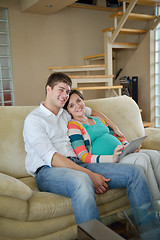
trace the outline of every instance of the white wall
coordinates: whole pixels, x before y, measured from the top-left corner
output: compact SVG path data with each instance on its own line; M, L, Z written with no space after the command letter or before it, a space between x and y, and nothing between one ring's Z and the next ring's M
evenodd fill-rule
M11 51L13 67L13 75L15 95L15 101L16 105L36 105L43 100L45 96L44 91L44 85L50 73L47 66L80 65L78 64L83 64L83 57L86 56L96 54L103 53L104 45L102 29L113 26L113 19L109 18L110 13L108 12L72 8L68 7L52 15L48 16L36 14L24 13L21 10L20 2L17 0L1 0L0 7L7 7L9 16L9 28L11 43ZM139 102L142 109L145 120L149 120L150 116L150 102L148 97L149 91L149 81L150 81L148 72L149 66L149 44L148 35L141 37L139 50L133 51L119 51L116 56L117 62L117 71L121 66L123 69L122 75L128 75L132 76L138 75L139 79ZM142 27L146 25L146 23L142 23ZM129 37L123 36L124 39Z

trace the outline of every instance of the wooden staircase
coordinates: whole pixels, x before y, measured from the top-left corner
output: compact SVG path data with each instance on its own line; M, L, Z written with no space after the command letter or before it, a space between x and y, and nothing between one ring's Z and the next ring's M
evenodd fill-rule
M53 72L64 72L69 74L72 80L73 84L73 88L77 89L81 91L99 90L103 90L111 92L112 91L118 95L120 95L122 86L113 86L113 51L120 49L134 49L138 48L139 42L114 42L119 34L135 35L139 35L146 34L148 30L144 29L131 29L123 27L127 20L136 21L145 21L149 22L152 30L159 22L160 18L154 15L145 14L133 13L132 12L136 4L152 6L157 6L158 2L153 0L120 0L125 3L123 3L123 11L119 8L115 13L109 16L114 19L114 26L101 30L104 34L104 53L102 53L84 57L84 65L73 66L51 67L47 68ZM88 9L103 10L101 7L95 6L91 6L79 4L72 4L71 7L80 7L80 8L84 7ZM90 62L95 60L103 60L103 64L92 64ZM95 83L96 86L78 86L81 85ZM98 71L103 71L103 73L99 74L94 73ZM103 82L104 86L97 86ZM116 89L118 92L117 94L115 91ZM106 7L104 11L107 11ZM117 9L111 9L114 11ZM74 75L70 74L74 72Z
M137 42L130 43L126 42L115 42L116 39L119 34L136 35L140 35L148 33L148 29L133 29L125 28L123 27L127 20L138 21L145 21L149 22L150 26L151 30L152 29L159 23L160 19L160 18L155 15L144 14L134 13L131 12L134 8L136 4L152 6L157 6L157 4L160 5L160 1L149 0L123 0L123 11L118 11L115 13L110 15L110 17L114 19L114 27L110 27L102 30L104 34L104 53L102 53L94 55L84 57L84 63L89 65L91 61L104 59L104 62L106 66L105 73L107 75L113 75L113 51L120 49L134 49L138 48L139 43Z

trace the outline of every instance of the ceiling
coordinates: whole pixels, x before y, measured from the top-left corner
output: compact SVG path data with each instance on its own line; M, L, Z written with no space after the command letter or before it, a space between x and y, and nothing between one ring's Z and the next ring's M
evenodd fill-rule
M59 11L64 8L70 5L76 1L74 0L41 0L21 0L21 7L23 12L33 13L49 15Z
M21 7L23 12L34 13L41 14L50 15L61 10L62 9L76 2L75 0L20 0L21 2ZM156 6L160 4L160 0L137 0L137 3L141 5ZM122 1L130 2L133 0L120 0ZM80 5L79 3L78 5Z

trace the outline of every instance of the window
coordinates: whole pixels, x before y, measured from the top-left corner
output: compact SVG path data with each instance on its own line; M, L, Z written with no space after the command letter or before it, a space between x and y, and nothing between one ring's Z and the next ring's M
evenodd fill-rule
M0 8L0 106L10 106L14 105L13 83L12 76L11 60L10 51L10 45L8 27L8 16L7 9Z
M156 27L155 32L155 127L160 127L160 24Z

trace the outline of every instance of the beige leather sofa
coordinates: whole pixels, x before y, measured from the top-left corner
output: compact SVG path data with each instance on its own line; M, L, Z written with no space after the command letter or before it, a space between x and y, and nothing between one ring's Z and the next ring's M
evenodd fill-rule
M34 107L20 106L13 107L0 107L0 240L16 240L20 239L29 240L67 240L76 239L76 232L77 228L72 208L70 199L54 194L43 192L39 192L34 178L28 175L25 169L25 154L22 133L24 120L27 115ZM150 148L160 150L160 129L149 128L144 130L139 109L135 102L126 96L119 97L85 101L87 105L104 113L114 122L118 125L120 129L126 136L129 141L134 138L144 135L146 131L148 137L143 145L144 148ZM116 189L109 191L103 195L96 196L99 211L101 216L108 215L129 207L128 200L125 189Z

